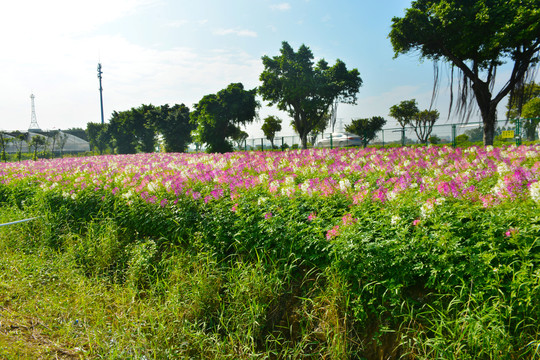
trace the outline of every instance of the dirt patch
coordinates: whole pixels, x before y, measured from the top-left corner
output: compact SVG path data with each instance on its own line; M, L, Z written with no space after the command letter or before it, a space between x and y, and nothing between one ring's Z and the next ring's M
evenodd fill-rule
M56 342L45 333L50 330L47 325L34 318L26 318L9 309L0 307L0 359L17 359L21 358L36 359L79 359L83 357L81 349L71 349Z

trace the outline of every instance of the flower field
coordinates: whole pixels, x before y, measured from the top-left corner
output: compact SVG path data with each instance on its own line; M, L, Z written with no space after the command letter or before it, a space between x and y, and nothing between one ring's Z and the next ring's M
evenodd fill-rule
M176 248L207 254L219 264L228 264L226 275L237 261L260 265L280 278L264 296L253 287L247 309L257 309L249 323L222 322L224 304L240 301L227 292L233 285L223 273L212 295L189 321L199 324L207 335L228 342L226 333L239 333L236 345L249 343L245 358L271 352L279 358L289 351L319 351L329 358L377 358L377 354L414 359L540 358L540 269L540 146L455 148L441 147L378 149L327 149L278 152L243 152L223 154L147 154L77 158L0 164L0 203L41 219L29 226L40 238L26 239L27 246L51 248L67 255L88 275L97 275L140 291L156 290L156 279L172 278ZM158 349L140 353L160 357ZM106 233L112 233L113 239L103 240ZM340 289L330 297L331 289ZM279 320L273 319L279 308Z

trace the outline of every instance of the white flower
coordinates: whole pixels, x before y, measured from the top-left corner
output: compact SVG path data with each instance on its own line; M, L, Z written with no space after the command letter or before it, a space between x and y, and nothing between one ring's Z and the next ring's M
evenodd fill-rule
M310 184L308 180L300 185L300 189L303 193L311 195L312 193L311 185Z
M531 184L529 189L531 198L536 202L540 202L540 182L536 182Z
M505 174L509 172L510 172L510 170L506 163L502 162L497 165L497 172L500 174Z
M390 201L394 200L397 196L397 193L395 191L391 191L386 194L388 200Z
M434 207L433 203L427 202L423 204L420 209L421 215L421 217L425 218L429 216L433 213L434 209Z
M156 192L158 190L159 186L156 182L150 182L147 186L149 192Z
M294 192L294 188L289 186L288 186L281 189L281 194L284 196L290 197Z
M398 224L401 219L401 217L397 215L393 215L395 216L392 216L391 220L391 224L394 225Z
M287 177L285 180L285 186L288 186L289 187L294 185L294 178L292 177Z
M266 202L269 199L266 197L260 197L258 200L258 204L259 206Z
M351 188L351 184L349 179L343 179L339 181L339 184L340 190L344 192Z

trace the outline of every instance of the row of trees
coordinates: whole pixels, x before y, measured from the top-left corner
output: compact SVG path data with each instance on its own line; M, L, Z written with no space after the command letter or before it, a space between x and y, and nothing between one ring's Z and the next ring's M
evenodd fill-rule
M102 152L108 147L119 153L151 152L155 150L158 140L162 141L166 151L184 151L190 141L205 145L208 152L225 152L233 150L233 140L240 144L248 137L240 128L258 119L257 112L260 106L256 99L257 93L271 105L276 105L279 109L287 112L293 120L292 125L300 136L303 148L307 148L308 134L317 129L321 132L327 124L332 105L336 102L354 103L362 82L357 69L348 70L343 62L338 59L332 67L322 58L315 65L313 53L303 44L296 53L287 42L282 42L281 55L273 57L263 56L263 63L265 68L259 77L263 84L259 88L247 90L241 83L233 83L217 93L204 96L191 111L184 105L165 106L142 105L127 111L114 112L108 124L88 124L87 132L92 147ZM265 120L264 130L272 142L276 132L281 129L281 119L270 117Z
M190 121L190 110L183 104L177 104L173 106L165 105L159 106L145 105L125 111L118 112L114 111L108 124L88 123L87 132L90 144L93 149L102 153L109 148L120 154L126 154L138 152L155 152L159 140L167 152L182 152L191 140L191 133L193 127Z
M484 145L491 145L494 141L497 105L508 95L521 116L527 114L524 98L519 91L531 76L540 59L540 3L536 0L476 0L472 1L452 0L415 0L402 17L394 17L389 35L396 57L411 52L419 54L420 58L434 61L435 77L434 95L437 91L441 63L450 65L451 109L457 110L466 122L471 113L472 105L476 104L482 116ZM264 69L259 78L262 84L258 89L246 90L241 83L232 84L215 94L206 95L196 104L192 113L183 105L154 107L148 104L126 112L114 113L109 125L93 130L91 141L97 144L108 139L118 152L153 151L160 133L167 150L182 151L191 135L196 142L204 143L209 151L223 152L232 149L232 141L241 141L246 135L239 128L257 119L259 104L255 98L258 93L267 104L286 112L292 120L292 127L300 136L302 147L306 149L309 134L324 130L334 105L339 102L354 104L362 81L357 69L349 70L340 59L331 67L323 58L315 64L313 53L303 44L296 52L288 43L283 41L279 56L262 56ZM425 143L439 114L434 110L417 111L415 102L396 105L390 115L404 125L413 125L420 141ZM496 69L506 62L512 63L513 67L507 80L498 92L494 92ZM368 138L368 129L383 121L373 118L356 120L349 128ZM273 140L276 126L269 123L267 137ZM401 110L413 112L413 116L402 115ZM535 128L537 124L530 122L525 129ZM458 96L454 97L454 85L457 85ZM166 123L175 118L180 124ZM454 105L454 98L460 99Z

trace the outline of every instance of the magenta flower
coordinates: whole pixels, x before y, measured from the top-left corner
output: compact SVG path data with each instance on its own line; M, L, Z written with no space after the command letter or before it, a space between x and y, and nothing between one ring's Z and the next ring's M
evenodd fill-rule
M339 225L337 225L332 228L332 229L327 232L326 237L327 240L330 240L338 236L339 234Z
M264 218L267 220L273 217L273 214L271 212L267 212L266 214L265 212Z
M518 229L513 228L509 228L505 233L505 237L511 237L517 234L518 233Z
M415 219L412 223L413 226L417 226L421 221L420 219Z
M343 225L351 225L357 222L357 219L352 217L352 214L349 213L345 215L342 218Z
M317 216L315 212L311 212L313 213L310 213L308 217L308 221L313 221Z

